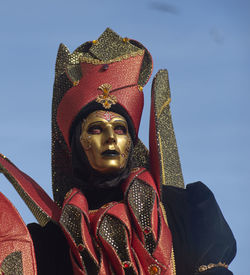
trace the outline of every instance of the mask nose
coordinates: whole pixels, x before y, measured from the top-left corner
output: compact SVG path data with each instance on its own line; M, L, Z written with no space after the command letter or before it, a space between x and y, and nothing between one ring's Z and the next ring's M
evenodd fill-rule
M111 144L116 143L116 137L113 129L112 126L107 126L105 133L105 143L107 144Z

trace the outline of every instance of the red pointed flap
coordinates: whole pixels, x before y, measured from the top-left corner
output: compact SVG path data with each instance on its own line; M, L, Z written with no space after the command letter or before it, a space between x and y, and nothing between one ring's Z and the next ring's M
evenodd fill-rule
M27 228L17 211L14 207L1 192L0 195L0 257L0 269L3 273L14 274L35 275L37 274L35 257L33 243L31 237Z
M38 184L31 178L27 175L21 171L4 156L0 153L0 170L12 184L21 197L27 205L40 224L43 226L51 219L57 221L59 220L60 213L60 209L56 204Z

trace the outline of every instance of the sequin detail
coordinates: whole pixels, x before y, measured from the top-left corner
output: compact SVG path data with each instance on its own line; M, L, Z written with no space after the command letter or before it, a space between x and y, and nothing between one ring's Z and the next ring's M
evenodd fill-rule
M166 70L160 70L156 75L153 82L152 93L154 104L155 115L156 133L155 133L157 140L158 145L159 163L161 167L160 173L161 183L164 185L170 185L179 187L184 188L184 182L181 167L176 140L173 127L172 119L169 105L170 101L170 90L169 85L168 74Z
M119 258L122 263L131 262L129 255L128 249L127 248L128 240L125 227L120 220L110 215L106 214L103 219L100 225L98 233L108 244L112 246ZM125 271L130 273L124 273L127 274L135 275L137 274L132 267L127 267Z
M140 179L136 178L133 182L128 192L127 198L128 202L131 207L134 214L144 234L145 242L145 247L148 252L152 254L156 246L156 241L154 238L153 233L151 229L152 227L152 223L151 219L153 206L155 201L156 197L155 193L152 187L148 185Z
M149 154L148 150L145 146L140 139L138 139L136 144L134 148L133 149L132 156L132 160L133 168L143 167L148 169L149 167Z
M60 223L63 224L64 228L69 232L71 236L74 240L77 246L82 243L81 230L81 214L79 210L75 207L71 205L66 205L63 209L63 211L60 219Z
M79 58L80 62L83 62L96 65L102 64L107 65L115 62L119 62L123 60L128 59L132 57L134 57L138 55L144 55L144 50L138 50L137 52L131 53L117 57L113 59L109 60L104 60L104 61L87 57L83 56Z
M80 253L82 258L82 262L86 269L88 274L94 274L92 275L98 274L99 268L98 264L93 258L88 251L85 246L82 238L82 234L81 225L82 215L80 211L77 207L70 205L66 205L63 209L62 216L61 214L60 222L64 227L70 235L74 241Z
M99 43L92 46L90 50L90 52L95 58L100 60L105 61L111 60L121 56L128 55L132 53L134 53L138 51L138 47L135 46L129 43L124 43L122 38L116 33L109 28L107 28L101 35L98 39Z
M23 275L23 268L22 257L22 253L21 251L17 251L8 255L3 261L1 265L1 269L4 275Z

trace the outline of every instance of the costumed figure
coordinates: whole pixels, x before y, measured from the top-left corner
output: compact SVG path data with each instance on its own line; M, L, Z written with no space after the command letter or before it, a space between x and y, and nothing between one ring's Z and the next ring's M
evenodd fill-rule
M135 40L121 37L108 28L104 33L96 40L84 43L71 54L63 44L60 45L57 58L52 111L52 173L54 201L46 194L40 186L2 155L0 159L0 170L6 176L29 207L39 223L30 224L26 227L18 213L8 200L1 193L0 202L0 274L10 275L17 274L49 274L134 275L139 274L156 275L233 274L228 269L228 265L235 256L236 248L235 240L211 192L206 186L199 182L184 186L170 111L170 94L167 70L160 70L153 80L152 89L150 125L150 146L149 151L137 137L143 106L143 86L147 83L152 71L152 57L144 46Z

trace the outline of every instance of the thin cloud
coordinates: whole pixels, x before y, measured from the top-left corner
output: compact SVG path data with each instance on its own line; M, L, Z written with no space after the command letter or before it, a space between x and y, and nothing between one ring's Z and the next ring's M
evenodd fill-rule
M224 38L223 34L215 27L213 27L210 31L210 36L215 43L218 44L223 44L225 39Z
M174 5L169 4L162 2L151 2L150 5L151 8L159 11L169 13L174 14L176 15L180 13L180 11L178 7Z

